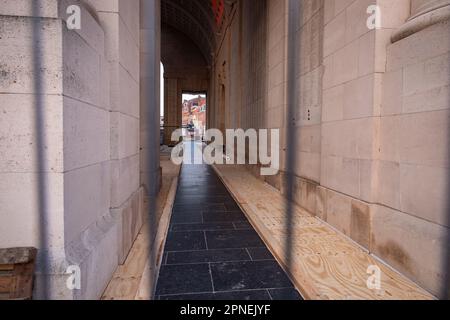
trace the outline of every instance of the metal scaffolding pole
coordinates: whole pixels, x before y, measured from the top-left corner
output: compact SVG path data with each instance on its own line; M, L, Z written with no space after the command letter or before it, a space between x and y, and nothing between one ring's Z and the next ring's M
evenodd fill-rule
M49 244L48 215L48 184L46 172L46 161L47 157L46 152L45 129L45 93L43 89L43 84L45 80L42 76L43 62L43 40L41 28L42 28L41 7L41 0L34 0L32 6L32 51L33 63L34 85L34 128L36 137L35 152L36 165L35 169L37 176L36 186L37 198L37 214L39 222L39 247L37 265L40 272L38 292L37 296L41 299L45 300L50 298L48 272L49 274Z
M296 142L298 138L295 131L296 121L296 114L295 110L298 105L298 82L297 75L300 61L299 52L300 41L299 36L301 0L289 0L288 17L288 64L287 68L288 72L287 81L287 103L286 122L287 126L286 135L286 176L285 180L286 188L286 217L285 226L286 230L285 249L285 258L287 271L291 273L292 264L293 238L293 232L292 228L293 218L293 207L294 193L293 189L294 179L294 167L297 161L295 152Z
M148 203L147 220L148 218L149 250L149 255L150 275L149 279L150 297L152 297L155 289L156 289L158 250L156 246L155 239L157 232L157 207L156 203L159 190L159 157L160 135L160 63L159 41L160 31L159 11L160 9L159 0L141 0L141 26L145 31L144 47L142 51L144 56L141 60L143 63L142 67L146 78L141 78L141 98L145 104L142 107L143 118L146 124L145 143L142 144L145 151L146 163L146 187Z

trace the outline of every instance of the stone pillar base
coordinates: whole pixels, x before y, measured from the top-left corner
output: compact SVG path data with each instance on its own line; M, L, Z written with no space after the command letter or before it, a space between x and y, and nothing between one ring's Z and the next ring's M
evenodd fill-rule
M112 209L111 212L113 216L117 221L118 235L118 258L119 264L123 264L127 257L135 240L141 229L144 222L144 217L145 217L143 205L144 193L144 189L141 187L138 191L133 194L120 208Z

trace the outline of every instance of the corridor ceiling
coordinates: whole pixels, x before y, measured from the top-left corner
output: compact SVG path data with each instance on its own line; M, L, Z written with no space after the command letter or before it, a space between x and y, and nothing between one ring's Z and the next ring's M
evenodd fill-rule
M210 64L218 41L221 24L216 23L217 8L216 10L217 3L223 3L225 13L229 5L229 1L213 0L161 0L161 17L162 23L170 26L182 32L194 42L198 46L208 63Z

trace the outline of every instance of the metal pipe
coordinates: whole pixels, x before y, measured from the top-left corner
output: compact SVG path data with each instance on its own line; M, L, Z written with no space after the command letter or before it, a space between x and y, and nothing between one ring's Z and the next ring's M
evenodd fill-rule
M48 223L48 184L46 172L46 162L47 156L46 152L45 129L45 104L43 88L44 81L41 71L43 67L42 57L43 58L41 27L42 20L40 16L41 0L34 0L32 3L32 44L34 83L34 111L36 143L35 148L37 183L36 185L37 199L37 214L39 221L39 238L38 267L41 273L38 291L38 297L45 300L49 298L49 281L47 273L49 272L49 246Z
M292 235L294 189L293 191L294 177L294 167L297 161L296 152L296 135L295 131L296 121L296 108L298 105L298 97L300 94L297 89L298 87L297 72L300 59L299 54L299 32L301 9L301 0L289 0L288 5L288 53L287 68L288 72L287 79L287 88L286 139L286 177L285 181L286 191L286 214L285 227L286 231L285 248L285 262L288 273L291 273L292 264L293 234Z

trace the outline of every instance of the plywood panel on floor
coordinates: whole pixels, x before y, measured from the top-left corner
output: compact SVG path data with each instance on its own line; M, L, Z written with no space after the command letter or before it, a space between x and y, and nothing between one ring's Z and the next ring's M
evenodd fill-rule
M293 203L292 221L290 225L292 237L291 254L291 268L287 271L306 299L334 299L338 300L347 299L433 299L434 297L368 253L348 238L341 234L319 219L313 216ZM215 169L263 239L282 265L286 267L288 257L285 248L287 234L286 221L286 202L280 192L252 175L243 166L216 165ZM369 276L367 272L369 266L378 266L381 271L381 290L372 290L367 287L367 280Z
M150 241L148 224L144 224L138 236L135 241L129 254L124 264L118 267L102 297L103 300L134 300L139 290L149 257L150 247ZM158 195L157 204L157 221L161 220L166 207L171 207L171 202L173 202L173 196L170 198L170 192L179 174L180 166L175 165L167 158L161 158L162 176L162 184L161 189ZM145 204L147 208L149 204Z

